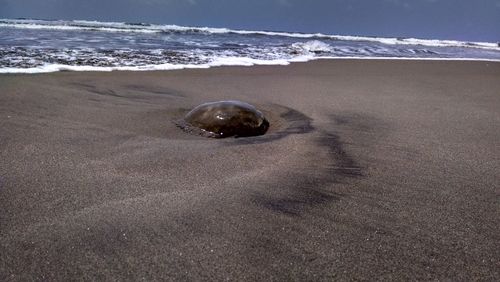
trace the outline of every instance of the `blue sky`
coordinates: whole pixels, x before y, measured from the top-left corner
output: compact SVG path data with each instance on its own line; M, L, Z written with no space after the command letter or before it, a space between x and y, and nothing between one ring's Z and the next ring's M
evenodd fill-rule
M199 26L224 27L241 29L264 30L276 30L326 33L330 34L429 38L500 42L500 0L211 0L28 0L0 0L0 18L16 18L21 17L51 19L81 19L107 21L143 22Z

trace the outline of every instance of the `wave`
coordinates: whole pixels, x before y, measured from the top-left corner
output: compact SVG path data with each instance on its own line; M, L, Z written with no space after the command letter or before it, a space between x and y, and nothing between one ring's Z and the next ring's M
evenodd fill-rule
M311 40L313 41L301 42L294 43L290 46L293 48L305 52L319 53L328 52L332 52L334 49L329 45L321 41L315 40Z
M140 23L106 22L78 20L68 21L59 20L55 21L42 20L12 19L0 19L0 27L28 29L74 30L87 31L114 32L141 33L183 33L187 34L191 33L204 34L229 34L252 35L274 36L318 40L325 40L371 42L389 45L416 45L432 47L450 47L473 48L500 51L499 43L481 42L474 42L451 40L423 39L411 38L395 38L339 35L331 35L319 33L308 33L264 31L239 30L224 28L200 27L192 27L173 25L163 25Z

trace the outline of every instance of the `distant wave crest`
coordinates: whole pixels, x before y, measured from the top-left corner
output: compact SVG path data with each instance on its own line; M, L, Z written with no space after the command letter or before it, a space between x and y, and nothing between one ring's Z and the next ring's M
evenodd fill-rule
M416 45L434 47L451 47L474 48L494 50L500 50L499 43L481 42L473 42L450 40L416 39L418 38L395 38L337 35L330 35L319 33L312 34L308 33L264 31L237 30L225 28L197 27L190 27L174 25L161 25L141 23L104 22L79 20L67 21L59 20L55 21L22 19L0 19L0 27L6 27L26 29L43 29L66 30L74 30L112 32L147 33L175 33L218 34L231 33L229 34L255 35L276 36L297 38L317 40L326 39L342 41L350 41L373 42L392 45Z

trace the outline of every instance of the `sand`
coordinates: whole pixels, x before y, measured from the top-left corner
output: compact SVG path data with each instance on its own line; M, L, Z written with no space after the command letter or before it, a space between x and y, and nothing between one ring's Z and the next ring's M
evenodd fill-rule
M258 280L500 280L500 192L500 62L349 60L324 60L283 66L236 67L158 72L67 72L31 75L0 75L0 280ZM255 105L265 113L272 125L267 135L249 138L212 139L186 134L173 123L199 103L235 98Z

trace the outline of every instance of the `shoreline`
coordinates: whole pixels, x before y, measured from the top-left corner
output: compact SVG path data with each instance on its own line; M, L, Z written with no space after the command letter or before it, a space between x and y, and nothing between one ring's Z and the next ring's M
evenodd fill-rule
M0 280L138 280L373 280L499 280L499 242L498 191L500 164L500 95L500 64L487 62L371 60L320 60L284 66L220 67L171 71L59 72L36 75L0 74ZM185 133L173 123L202 102L237 99L257 106L272 124L266 135L248 138L209 139Z
M328 61L342 60L353 61L359 60L390 61L427 61L450 62L456 61L459 62L485 62L500 63L500 59L485 59L463 58L414 58L392 57L320 57L316 58L311 58L303 59L299 58L288 60L267 61L244 58L230 58L233 59L240 59L243 63L238 64L214 63L195 65L171 65L173 64L129 67L104 67L82 66L73 66L53 64L41 67L24 69L14 68L8 68L0 69L0 75L5 74L32 74L49 73L70 71L75 72L137 72L160 71L170 71L196 69L207 69L223 67L243 67L266 66L287 66L299 63L304 63L327 60Z

